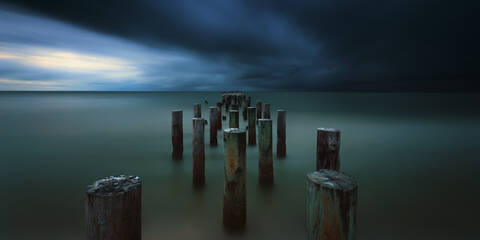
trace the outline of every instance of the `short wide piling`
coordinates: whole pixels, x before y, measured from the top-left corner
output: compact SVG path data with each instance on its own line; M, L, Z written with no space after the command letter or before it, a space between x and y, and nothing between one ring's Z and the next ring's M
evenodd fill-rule
M192 144L193 166L193 185L196 187L200 187L204 185L205 181L205 158L204 135L204 120L201 118L193 118L193 133Z
M210 146L216 146L217 144L217 132L218 126L217 122L218 108L216 107L210 107Z
M183 114L182 110L173 110L172 113L172 158L176 160L182 158L183 156Z
M276 147L277 158L284 158L286 155L286 110L279 109L281 110L277 110L277 149Z
M224 148L225 152L224 179L223 213L223 222L224 226L227 230L234 231L244 230L246 223L246 134L245 130L234 128L224 130L225 145Z
M317 128L317 143L316 166L316 170L325 169L339 170L340 168L339 149L340 151L340 131L336 129L330 128Z
M230 110L229 113L229 128L239 128L239 111L237 110Z
M348 175L333 170L323 169L306 175L306 186L307 190L306 197L306 206L307 240L313 240L326 239L352 240L356 239L357 197L357 191L358 187L356 181Z
M85 214L86 240L141 240L141 181L139 177L135 176L131 176L119 175L121 176L109 177L97 181L93 184L87 187L85 202Z
M256 145L256 107L248 107L248 145Z
M259 181L262 184L272 184L274 179L273 174L273 164L272 141L272 119L259 119L258 122L259 144L258 142L259 150Z

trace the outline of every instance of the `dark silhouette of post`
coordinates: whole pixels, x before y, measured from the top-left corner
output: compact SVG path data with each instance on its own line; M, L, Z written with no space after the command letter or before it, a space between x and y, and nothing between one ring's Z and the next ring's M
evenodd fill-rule
M226 156L225 159L224 172L224 185L223 208L223 223L226 229L233 231L243 230L246 224L246 134L245 130L234 128L224 129L225 144L224 148Z
M238 110L230 110L229 113L229 128L239 128L239 114Z
M217 109L218 107L217 114L217 119L216 121L217 125L217 129L218 131L222 130L222 103L218 102L220 103L217 103Z
M182 158L183 156L183 114L182 110L173 110L172 113L172 158L176 160Z
M307 240L327 239L352 240L356 240L357 198L358 187L355 180L347 175L333 170L324 169L308 174L306 178L307 185L306 206Z
M325 169L339 170L340 168L339 149L340 151L340 131L336 129L330 128L317 128L317 153L316 170Z
M256 107L248 107L248 145L256 145Z
M273 163L272 140L272 119L258 119L258 131L259 137L258 135L259 157L259 180L261 184L272 184L274 179L273 172Z
M270 109L270 105L269 103L265 103L264 106L263 118L265 119L269 119L271 118Z
M257 120L262 118L262 103L261 101L257 101L256 104L257 116Z
M195 105L194 103L194 112L193 117L196 118L201 118L201 104L196 103Z
M85 214L86 240L141 240L141 181L139 177L135 176L131 176L119 175L121 176L109 177L99 180L87 187L85 199Z
M218 108L216 107L210 107L210 146L216 146L217 144L217 135L218 123L216 122L217 120Z
M205 164L204 129L204 120L201 118L193 118L193 133L192 144L193 166L193 185L196 187L200 187L204 185L205 181Z
M286 155L286 111L281 109L277 111L277 158L284 158Z

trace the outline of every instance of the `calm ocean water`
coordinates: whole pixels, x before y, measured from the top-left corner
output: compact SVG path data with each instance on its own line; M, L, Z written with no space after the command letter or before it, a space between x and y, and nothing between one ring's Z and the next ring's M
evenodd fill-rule
M86 186L101 177L122 174L133 174L143 177L143 239L305 239L305 174L314 170L316 127L334 127L341 130L341 170L355 177L359 184L358 239L470 239L477 236L480 188L479 180L480 172L480 95L469 94L415 93L338 93L289 92L251 93L252 101L261 100L272 104L272 118L276 119L276 109L283 108L287 110L287 159L274 160L275 185L272 191L265 191L258 186L257 161L257 147L247 147L247 231L240 235L229 235L222 230L223 144L219 134L219 147L211 148L208 144L208 126L206 133L206 187L203 191L194 190L191 185L192 160L191 151L192 126L191 121L193 103L208 100L212 105L221 99L219 93L50 93L4 92L0 94L0 135L1 239L84 239L84 194ZM171 161L170 111L178 108L184 109L184 159L178 162ZM206 117L207 107L203 105L203 113Z

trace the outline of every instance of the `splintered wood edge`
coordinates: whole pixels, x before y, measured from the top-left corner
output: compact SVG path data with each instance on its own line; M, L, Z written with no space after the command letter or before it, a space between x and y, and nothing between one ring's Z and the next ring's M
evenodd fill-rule
M357 186L357 182L350 176L346 174L337 171L325 169L323 169L307 174L307 180L312 183L319 186L332 189L346 191L354 190Z
M121 175L117 176L112 176L101 179L96 181L91 185L87 186L87 193L95 195L104 196L116 195L125 193L135 189L141 185L141 179L137 176L132 176Z

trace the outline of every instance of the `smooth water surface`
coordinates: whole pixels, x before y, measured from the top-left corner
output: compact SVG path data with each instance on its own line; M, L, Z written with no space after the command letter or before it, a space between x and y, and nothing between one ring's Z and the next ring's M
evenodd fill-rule
M250 93L253 103L257 100L271 103L274 122L273 136L276 140L276 109L283 108L287 110L287 159L274 159L275 186L270 192L258 186L257 147L247 147L247 229L243 234L231 235L222 230L223 158L222 134L218 136L219 147L209 147L209 130L206 126L206 187L202 190L192 189L191 122L193 103L208 101L212 105L221 99L219 93L59 93L2 92L0 96L0 141L1 239L84 239L84 195L86 186L101 177L122 174L133 174L143 177L143 239L305 239L305 175L314 170L316 127L333 127L341 130L341 170L355 177L359 184L358 239L468 239L477 235L480 188L478 177L480 173L480 110L478 106L480 95L467 94L415 93L327 93L298 92ZM171 160L171 112L175 109L184 109L184 159L176 162ZM205 103L202 108L204 117L209 118Z

